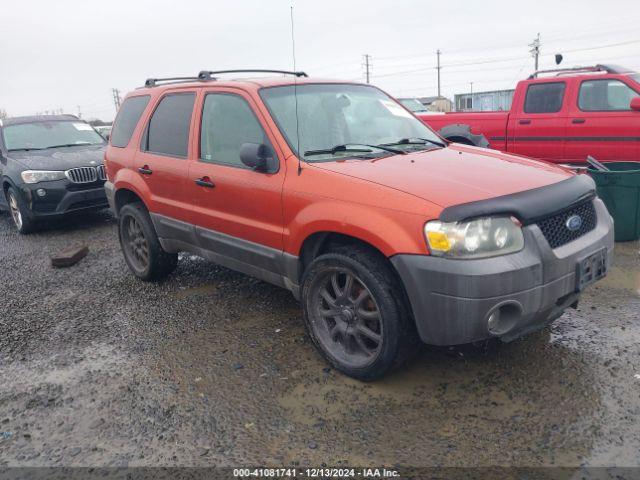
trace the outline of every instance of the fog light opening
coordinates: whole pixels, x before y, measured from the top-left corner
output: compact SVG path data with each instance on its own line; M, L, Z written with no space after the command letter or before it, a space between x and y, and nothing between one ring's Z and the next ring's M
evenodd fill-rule
M36 190L37 195L40 197L45 197L47 193L45 189L41 188L40 188Z
M487 329L490 334L496 336L500 336L506 334L515 326L522 315L522 308L518 303L512 302L511 302L498 305L491 310L487 317Z

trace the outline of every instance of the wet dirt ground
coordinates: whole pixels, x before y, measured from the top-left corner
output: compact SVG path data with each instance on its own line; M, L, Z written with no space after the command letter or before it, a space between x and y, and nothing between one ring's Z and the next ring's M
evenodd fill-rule
M413 362L377 383L358 383L326 367L305 334L299 305L286 291L185 254L175 274L160 285L137 281L126 267L117 241L115 221L106 213L89 215L34 235L18 237L5 213L0 214L0 466L201 466L292 465L525 466L640 466L640 244L617 244L614 268L607 279L586 291L578 310L570 310L549 328L509 344L493 343L455 348L425 348ZM91 251L85 259L70 269L51 269L49 255L75 244L87 244Z

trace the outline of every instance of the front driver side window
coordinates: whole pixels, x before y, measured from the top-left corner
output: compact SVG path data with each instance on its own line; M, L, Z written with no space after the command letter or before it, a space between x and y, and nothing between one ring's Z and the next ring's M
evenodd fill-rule
M238 95L230 94L207 94L204 103L200 139L200 160L207 163L216 163L246 168L242 162L239 155L241 147L244 143L250 143L270 145L265 133L248 103Z

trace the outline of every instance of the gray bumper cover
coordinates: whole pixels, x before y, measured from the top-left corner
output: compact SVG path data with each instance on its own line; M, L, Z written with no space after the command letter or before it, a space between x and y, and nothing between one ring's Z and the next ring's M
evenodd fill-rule
M513 328L499 336L508 340L538 328L559 317L565 309L578 300L579 294L576 290L576 268L579 260L604 248L608 251L608 264L612 259L614 240L612 219L602 201L596 198L594 202L597 215L597 224L595 229L574 241L552 250L536 224L523 228L525 248L518 253L485 259L469 260L454 260L440 257L416 255L395 255L391 260L402 280L409 298L420 336L425 343L436 345L452 345L472 342L493 337L487 326L488 316L495 307L506 302L517 305L522 312Z

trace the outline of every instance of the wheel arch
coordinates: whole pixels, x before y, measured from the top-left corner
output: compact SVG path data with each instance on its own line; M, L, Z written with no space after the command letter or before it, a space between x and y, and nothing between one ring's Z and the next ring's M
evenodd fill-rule
M487 148L490 144L486 137L482 133L478 134L474 134L471 130L471 126L467 124L453 124L442 127L438 133L446 139L452 142L485 148Z

